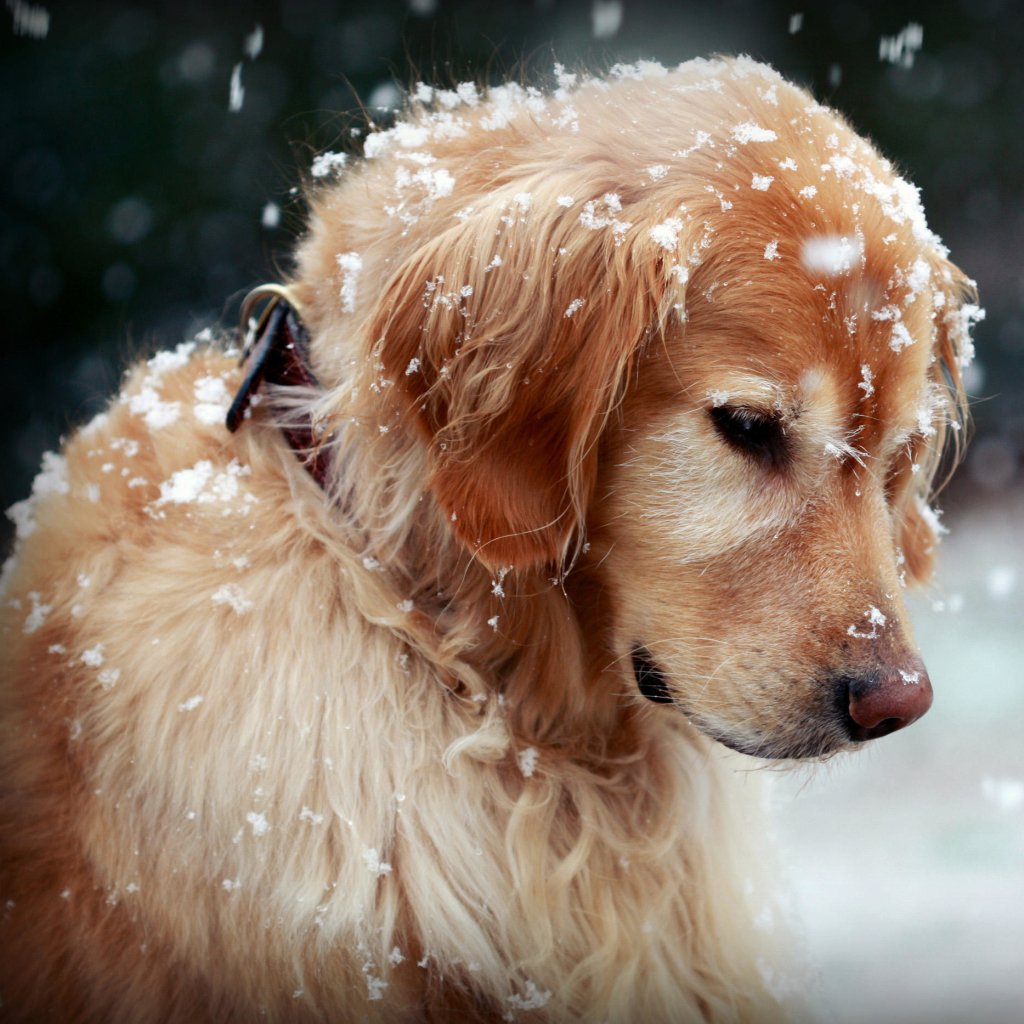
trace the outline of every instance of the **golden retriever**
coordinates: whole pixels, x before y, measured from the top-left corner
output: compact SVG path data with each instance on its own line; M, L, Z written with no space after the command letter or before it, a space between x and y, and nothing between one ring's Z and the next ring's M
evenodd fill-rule
M228 432L223 418L244 376L228 343L194 341L133 368L111 407L47 458L29 499L12 510L20 535L4 580L2 999L6 1019L39 1021L772 1021L801 1015L802 985L771 879L747 758L822 758L908 724L929 708L931 688L910 636L902 589L929 576L937 525L926 503L947 428L962 419L960 368L970 356L971 287L926 225L916 191L838 116L761 64L743 58L615 67L601 78L556 71L556 88L416 89L402 121L368 135L362 161L322 156L291 280L273 293L251 333L278 366L240 390Z

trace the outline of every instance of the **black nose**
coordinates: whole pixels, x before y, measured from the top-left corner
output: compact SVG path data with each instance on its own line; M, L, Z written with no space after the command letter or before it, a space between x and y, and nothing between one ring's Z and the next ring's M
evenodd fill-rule
M872 672L844 676L839 679L837 698L846 716L847 730L854 741L864 741L881 737L911 724L926 713L932 704L933 692L927 672L919 659L913 658L900 667L888 665Z

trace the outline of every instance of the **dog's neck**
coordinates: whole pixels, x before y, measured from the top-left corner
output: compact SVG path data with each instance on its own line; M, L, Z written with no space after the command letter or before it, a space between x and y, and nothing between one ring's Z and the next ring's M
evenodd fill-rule
M608 665L617 662L611 651L592 651L585 637L605 634L592 620L603 614L600 583L592 566L579 565L569 579L550 579L556 572L493 573L454 542L428 494L414 504L401 530L374 528L374 522L386 518L372 500L365 503L369 481L387 481L390 458L380 456L397 438L359 438L360 430L341 429L335 436L318 431L312 411L279 423L281 432L298 459L330 501L345 507L338 515L352 527L352 536L378 538L365 548L363 564L385 569L392 560L407 565L424 562L417 571L421 584L430 580L429 566L434 565L435 584L421 586L416 601L451 646L465 646L462 658L481 678L498 681L524 741L579 744L579 736L600 737L621 746L625 705L613 696L624 691L623 682L608 681ZM243 381L227 413L226 426L233 432L240 428L262 386L274 386L278 400L291 391L323 391L311 366L310 338L291 290L267 285L252 292L243 305L243 327L246 337ZM340 469L332 474L331 464L346 464L363 485L355 491ZM440 587L455 578L461 582L457 594L444 593ZM357 445L361 458L340 458L339 451ZM378 545L391 532L392 552ZM258 319L250 315L261 300L266 303ZM384 488L393 501L394 486ZM593 752L598 759L608 754L603 750Z

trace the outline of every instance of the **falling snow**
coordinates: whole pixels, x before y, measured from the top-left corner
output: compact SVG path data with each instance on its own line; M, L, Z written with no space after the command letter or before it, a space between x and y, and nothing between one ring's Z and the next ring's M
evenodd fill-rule
M242 76L242 64L238 63L233 66L230 82L229 99L229 111L234 112L239 112L242 108L244 103L245 91L241 78Z

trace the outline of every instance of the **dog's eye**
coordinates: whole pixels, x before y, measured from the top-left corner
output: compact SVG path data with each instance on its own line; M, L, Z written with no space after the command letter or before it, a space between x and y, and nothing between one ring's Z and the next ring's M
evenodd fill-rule
M767 466L778 467L786 461L788 454L788 441L783 425L778 419L742 407L718 406L710 409L709 413L713 424L720 437L733 448Z

